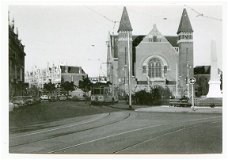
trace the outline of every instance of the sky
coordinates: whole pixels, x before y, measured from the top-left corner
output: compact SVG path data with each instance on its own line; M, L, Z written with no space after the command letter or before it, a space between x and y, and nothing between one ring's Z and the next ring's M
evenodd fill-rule
M49 65L62 63L75 66L82 66L86 73L90 76L106 75L106 59L107 49L106 42L108 39L108 33L113 31L116 35L119 24L114 25L113 21L120 21L122 13L123 6L119 5L33 5L9 5L10 19L14 19L16 28L18 28L19 36L25 46L25 71L31 71L34 66L41 68L45 68L49 62ZM146 35L152 30L153 24L156 24L159 31L164 35L176 35L182 12L184 7L186 7L194 32L193 34L194 40L194 66L205 65L210 65L210 44L211 40L215 40L217 49L218 61L218 66L222 68L222 21L207 17L213 17L222 19L222 6L216 5L155 5L151 4L149 5L126 5L133 30L133 35ZM198 16L197 12L203 13L206 16Z

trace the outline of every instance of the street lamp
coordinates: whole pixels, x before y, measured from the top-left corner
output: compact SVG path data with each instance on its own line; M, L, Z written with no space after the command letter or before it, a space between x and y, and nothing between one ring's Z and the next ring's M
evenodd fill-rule
M129 97L129 109L132 109L132 100L131 97L132 99L131 92L131 65L130 50L130 36L128 31L128 83Z

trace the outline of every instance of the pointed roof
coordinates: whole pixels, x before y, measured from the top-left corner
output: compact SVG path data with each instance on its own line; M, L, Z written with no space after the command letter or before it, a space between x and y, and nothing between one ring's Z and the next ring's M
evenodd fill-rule
M179 26L177 33L177 34L181 32L193 32L193 31L189 18L187 12L185 7L182 13L182 15Z
M130 31L134 30L132 29L128 14L126 7L124 7L123 10L121 20L119 26L118 32L121 31Z
M154 23L153 28L149 33L150 34L148 34L144 37L143 42L147 42L145 43L149 42L149 40L155 36L159 39L159 42L168 42L166 38L161 34L157 28L156 23L155 25ZM156 42L158 42L157 40Z

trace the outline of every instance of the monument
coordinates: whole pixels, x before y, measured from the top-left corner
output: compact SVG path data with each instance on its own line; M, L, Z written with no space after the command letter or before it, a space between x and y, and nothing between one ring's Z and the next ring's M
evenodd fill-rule
M211 42L211 62L210 77L210 81L208 82L209 84L209 91L207 95L207 98L221 98L222 96L220 88L220 78L218 72L217 58L216 49L216 43L213 39Z

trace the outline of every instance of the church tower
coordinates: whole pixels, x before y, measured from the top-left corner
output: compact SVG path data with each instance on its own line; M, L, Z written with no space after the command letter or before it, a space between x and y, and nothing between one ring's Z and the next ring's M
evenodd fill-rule
M191 88L189 85L189 78L193 77L194 75L194 71L193 73L194 68L193 63L193 31L187 12L185 8L184 8L177 33L178 37L178 41L179 53L179 68L178 66L179 72L179 81L178 85L179 91L180 96L187 95L189 98L191 95Z
M130 63L131 61L130 70L130 77L132 77L132 30L134 29L132 29L128 14L126 7L124 7L123 10L122 15L119 26L118 33L118 81L120 89L126 91L128 82L128 55L130 55ZM130 51L130 54L128 54L128 51Z

